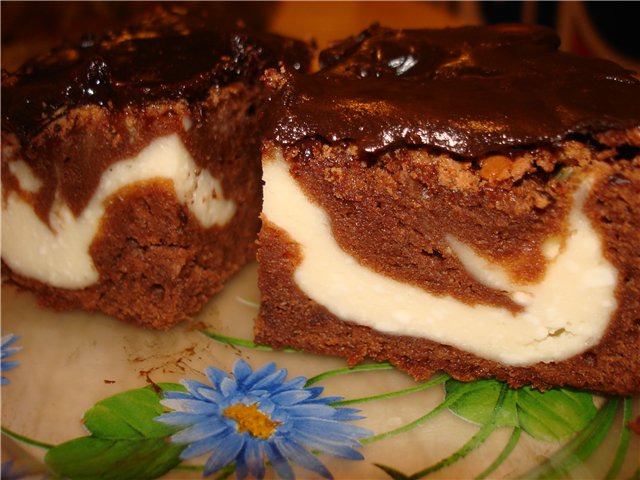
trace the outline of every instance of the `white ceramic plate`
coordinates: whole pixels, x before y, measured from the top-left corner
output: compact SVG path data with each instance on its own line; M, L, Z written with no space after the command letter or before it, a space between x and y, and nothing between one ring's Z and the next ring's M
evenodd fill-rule
M101 315L78 312L56 312L38 307L32 295L5 284L2 291L2 333L20 336L11 346L22 348L7 359L19 362L17 367L2 373L10 381L2 387L2 453L3 471L39 476L59 467L60 451L81 437L94 437L76 444L93 441L104 433L90 433L83 423L83 416L98 403L115 395L122 401L112 412L135 424L134 393L145 387L187 379L207 381L202 372L210 365L230 373L238 357L244 359L256 370L270 362L288 370L289 378L300 376L309 378L346 367L344 360L292 352L277 352L241 346L244 341L251 345L253 320L257 313L256 265L250 265L232 280L195 320L166 332L144 330ZM543 394L512 390L502 408L495 408L498 382L457 385L450 381L423 388L403 373L384 366L327 376L315 384L324 387L323 396L339 396L349 400L365 399L348 406L361 410L362 419L348 423L369 429L376 437L364 440L359 450L365 459L356 461L338 459L319 452L318 457L336 478L355 479L392 478L388 472L413 478L514 478L537 475L566 478L604 478L609 472L624 480L638 474L640 437L622 425L640 415L640 399L606 399L564 390ZM159 473L166 478L201 478L207 454L173 465L159 465ZM77 447L73 464L93 463L122 479L131 469L118 470L94 457L89 448ZM157 462L157 454L153 460L136 460L136 445L123 439L123 456L134 462ZM442 405L456 388L462 388L452 410ZM297 465L293 468L298 478L320 478ZM491 414L495 413L505 426L491 427ZM214 339L208 334L227 336L230 343ZM267 466L266 477L275 476L273 469ZM556 414L568 408L571 417ZM555 462L556 470L551 469L550 459Z

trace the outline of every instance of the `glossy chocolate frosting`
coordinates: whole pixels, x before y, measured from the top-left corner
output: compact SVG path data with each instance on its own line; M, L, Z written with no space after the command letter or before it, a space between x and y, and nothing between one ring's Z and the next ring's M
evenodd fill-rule
M88 37L75 45L61 47L28 62L15 73L2 72L2 128L28 138L51 121L65 114L69 108L85 104L120 107L130 104L142 106L151 101L184 99L188 101L204 97L212 86L221 86L237 80L253 82L257 80L265 68L278 66L282 62L295 71L305 69L311 59L307 44L271 34L249 31L239 26L217 25L214 19L186 14L181 11L159 11L138 25L117 33L110 33L99 39Z
M395 30L374 26L359 35L321 53L321 71L307 77L293 72L287 74L284 84L274 96L268 131L271 139L288 145L307 137L320 137L329 142L348 140L356 142L365 151L374 152L402 145L428 145L465 157L475 157L491 152L555 142L573 134L587 135L610 129L622 129L640 126L640 82L632 73L609 61L580 57L559 51L559 38L546 27L517 25L501 25L485 27L466 27L435 30Z

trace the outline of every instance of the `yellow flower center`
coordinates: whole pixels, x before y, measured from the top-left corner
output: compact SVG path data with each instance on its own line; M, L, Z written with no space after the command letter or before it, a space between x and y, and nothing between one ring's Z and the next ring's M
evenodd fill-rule
M273 434L277 426L281 425L282 422L272 421L269 416L258 410L258 403L249 406L238 404L229 407L224 410L223 415L236 421L238 430L241 434L246 431L255 437L267 439Z

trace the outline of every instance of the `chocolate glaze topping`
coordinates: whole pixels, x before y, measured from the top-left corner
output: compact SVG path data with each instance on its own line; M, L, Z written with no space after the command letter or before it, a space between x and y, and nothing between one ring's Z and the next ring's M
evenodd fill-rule
M268 131L273 140L286 144L294 143L306 137L319 136L330 142L353 140L365 151L374 152L402 145L429 145L466 157L474 157L496 151L542 143L553 143L572 134L587 135L609 129L624 129L640 125L640 82L632 73L609 61L576 56L559 51L559 38L546 27L517 25L501 25L485 27L466 27L436 30L395 30L374 26L359 35L321 53L321 70L310 77L289 71L283 85L275 96Z
M86 37L78 44L58 48L25 64L15 73L2 72L2 129L18 134L23 139L34 134L51 121L65 114L68 109L83 104L122 107L128 104L141 105L151 101L181 99L192 100L204 97L211 86L227 84L234 81L256 81L265 68L278 66L281 61L295 71L306 67L311 56L308 47L301 42L262 32L251 32L239 26L220 26L205 17L196 17L173 11L160 11L139 25L117 33L110 33L99 39Z

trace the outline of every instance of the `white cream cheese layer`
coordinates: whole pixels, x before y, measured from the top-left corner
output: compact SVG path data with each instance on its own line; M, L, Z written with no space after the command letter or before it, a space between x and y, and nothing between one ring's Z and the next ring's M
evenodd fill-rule
M140 182L155 179L169 179L173 182L178 200L189 208L194 215L205 228L226 224L234 215L236 208L235 202L224 197L220 182L207 171L197 166L176 133L155 139L135 157L117 162L103 173L99 185L89 203L79 216L75 218L68 205L56 199L50 214L50 227L41 221L30 205L13 191L8 195L2 209L2 258L16 272L56 287L71 289L79 289L89 286L98 280L98 273L89 254L89 247L97 232L105 210L104 202L112 194L122 188ZM24 161L16 161L9 164L10 171L15 175L24 191L35 192L40 188L38 182Z
M588 181L578 190L570 217L570 234L561 248L557 248L557 239L551 240L545 252L551 261L542 281L534 285L515 285L500 266L492 264L466 245L453 237L448 238L452 249L474 278L488 285L508 292L525 309L516 315L503 308L483 305L471 306L449 296L435 296L416 286L386 277L364 266L341 249L332 235L329 217L323 209L309 199L291 175L281 153L277 150L272 157L264 161L264 215L271 222L288 233L301 247L302 259L294 274L296 283L305 294L339 317L383 332L426 338L444 344L451 345L484 358L515 366L562 360L579 353L598 343L617 304L614 294L617 280L617 271L603 256L599 237L582 211L582 207L589 188Z

